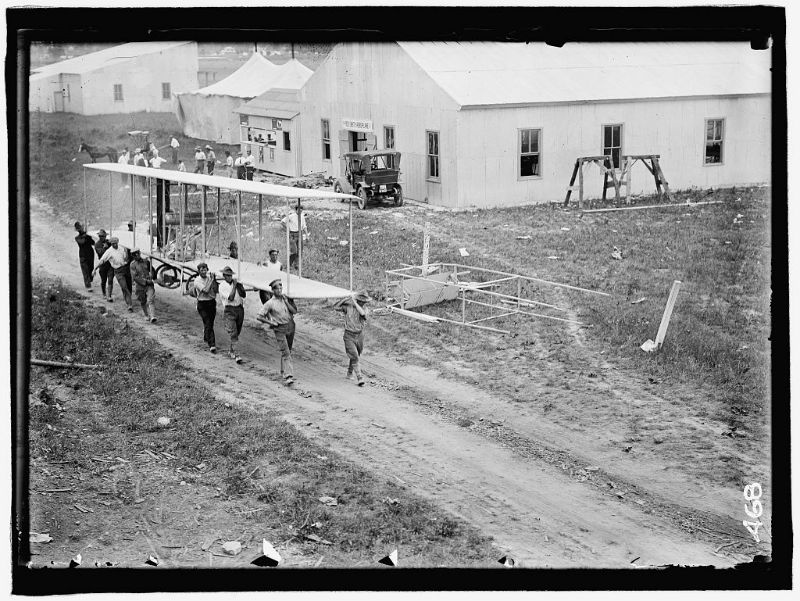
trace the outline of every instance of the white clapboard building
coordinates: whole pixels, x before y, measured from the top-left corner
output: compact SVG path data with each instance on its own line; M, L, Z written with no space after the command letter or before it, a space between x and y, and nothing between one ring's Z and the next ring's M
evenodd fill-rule
M90 115L137 112L142 111L171 112L173 107L173 95L197 88L198 54L196 42L139 42L127 43L34 69L29 77L29 107L31 111L54 112L66 112Z
M345 166L340 157L346 151L393 147L402 152L402 179L405 197L447 207L488 207L563 200L577 157L609 154L618 162L623 155L658 155L671 190L770 182L771 108L770 50L752 50L748 43L568 43L559 48L540 43L450 42L391 42L387 43L345 43L337 45L300 90L300 114L304 123L299 135L302 171L342 175ZM631 193L654 193L654 179L641 162L632 170ZM600 196L603 182L599 168L586 167L586 195Z

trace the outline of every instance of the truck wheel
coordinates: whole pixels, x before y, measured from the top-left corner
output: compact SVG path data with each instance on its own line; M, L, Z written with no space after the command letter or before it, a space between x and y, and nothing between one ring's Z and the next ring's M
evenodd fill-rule
M358 199L358 205L359 209L365 209L367 205L367 193L363 187L358 189L357 193Z
M403 193L401 188L398 187L395 194L395 206L402 206L404 203Z

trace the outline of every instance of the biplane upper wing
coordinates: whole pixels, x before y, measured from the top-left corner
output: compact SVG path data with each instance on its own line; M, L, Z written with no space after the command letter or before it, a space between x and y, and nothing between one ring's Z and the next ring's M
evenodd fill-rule
M200 186L205 186L268 196L298 199L324 199L359 200L356 196L324 190L303 188L230 178L222 176L191 173L165 169L158 169L112 163L89 163L82 166L90 169L167 180L174 182Z

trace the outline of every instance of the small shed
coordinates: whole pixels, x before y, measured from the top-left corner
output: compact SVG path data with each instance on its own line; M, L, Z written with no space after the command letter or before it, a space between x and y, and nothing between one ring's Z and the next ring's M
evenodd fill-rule
M299 93L297 89L274 88L236 109L240 119L240 135L242 152L246 156L252 153L255 158L256 169L293 177L303 175L299 152L295 142L300 130L300 106L298 98Z
M197 88L198 51L196 42L138 42L119 45L34 69L29 78L29 106L31 111L52 112L67 112L89 115L154 111L171 112L173 95Z

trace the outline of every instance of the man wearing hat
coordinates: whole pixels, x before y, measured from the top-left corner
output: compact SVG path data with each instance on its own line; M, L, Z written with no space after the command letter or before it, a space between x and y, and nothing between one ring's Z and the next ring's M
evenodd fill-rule
M194 170L194 174L195 173L203 174L205 168L206 158L205 154L200 146L195 146L195 153L194 157L196 161L196 166Z
M81 223L76 220L74 226L78 234L75 238L79 248L79 259L84 283L87 291L92 291L93 270L94 258L94 239L85 230Z
M134 293L139 301L146 318L152 323L157 321L154 304L155 288L152 276L150 262L142 258L139 249L134 247L130 251L130 255L132 259L130 266L130 270L134 285Z
M233 276L233 269L229 266L225 266L222 271L223 281L219 282L218 291L224 307L223 315L225 327L230 339L229 357L241 364L241 359L236 352L236 348L243 324L244 314L243 299L247 296L244 287Z
M225 162L226 173L227 177L232 178L233 174L234 160L230 153L227 149L224 154L226 155Z
M214 325L216 313L216 299L219 289L219 284L214 276L209 273L208 265L204 262L197 264L198 274L192 281L189 286L188 294L197 299L197 310L201 317L204 327L204 334L203 339L207 344L211 353L216 353Z
M216 162L216 157L214 151L210 145L205 145L206 154L206 164L208 175L213 175Z
M237 152L237 157L234 162L235 169L236 167L237 178L242 180L246 179L246 165L245 160L241 151Z
M346 378L351 379L355 373L358 386L363 386L365 382L360 369L359 359L363 351L364 341L364 326L367 320L367 310L365 306L370 299L365 290L335 302L334 308L344 313L344 323L345 327L343 339L345 347L345 351L349 358L349 364Z
M127 277L131 274L130 273L128 262L128 254L125 249L119 247L119 239L113 235L109 240L111 247L106 250L92 273L93 276L101 266L107 262L112 266L116 280L120 287L129 312L133 312L132 299Z
M113 302L112 294L113 292L113 269L110 263L106 262L98 266L99 270L101 287L104 298L109 302ZM106 250L112 247L107 238L107 234L104 229L100 229L97 234L98 240L95 244L94 248L98 259L102 258Z
M257 316L257 320L268 325L274 332L278 347L281 352L280 367L280 374L287 386L294 383L291 353L295 331L294 315L297 311L294 301L283 294L281 278L276 278L269 284L273 295L260 309Z

